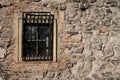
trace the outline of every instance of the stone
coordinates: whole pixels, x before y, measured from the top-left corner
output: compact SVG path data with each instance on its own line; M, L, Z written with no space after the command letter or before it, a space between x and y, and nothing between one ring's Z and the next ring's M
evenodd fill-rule
M48 72L46 75L47 78L53 78L55 74L54 72Z
M93 43L100 43L101 41L100 37L96 36L92 36L94 37L91 37L90 41Z
M112 60L111 63L115 65L119 65L120 61L118 60Z
M91 57L86 57L84 61L84 69L83 69L86 74L90 74L89 73L92 69L92 61Z
M102 48L102 44L100 43L94 43L90 46L94 49L101 50Z
M106 9L107 14L108 13L111 13L112 15L112 13L111 9Z
M85 9L87 9L91 6L90 5L89 3L85 3L84 5Z
M80 6L80 10L85 11L86 9L84 5L82 3Z
M89 0L89 2L93 3L97 1L98 0Z
M108 32L107 28L101 28L100 31L101 33L105 33Z
M3 48L0 48L0 59L6 58L5 57L6 53L7 55L7 50Z
M50 3L47 2L44 2L43 4L42 2L43 7L48 7L46 6Z
M1 38L12 38L13 34L13 32L11 31L5 31L7 32L3 32L1 35Z
M69 69L67 69L62 72L62 76L60 77L65 78L69 78L71 74L71 70Z
M71 35L71 40L69 41L74 42L78 42L78 43L82 42L82 38L83 38L81 34L77 34L72 36Z
M97 7L103 7L104 3L102 1L98 1L97 3Z
M60 5L59 10L63 11L64 10L66 9L66 5Z
M0 3L0 8L2 8L2 5Z
M120 46L115 46L114 48L114 52L115 56L116 56L120 57Z
M70 60L70 63L73 65L77 64L77 60L73 58L73 59Z
M111 20L105 20L104 26L105 25L107 27L109 27L111 24Z
M59 0L59 3L63 4L67 2L69 0Z
M113 7L117 7L118 5L118 1L116 0L107 0L107 2L106 2L109 6Z
M114 54L113 49L107 49L109 50L104 50L104 54L106 57L110 57L114 56Z
M40 0L33 0L31 1L38 2L42 0Z
M79 9L79 4L77 3L73 3L75 4L68 4L66 10L66 12L72 12L72 11L76 12L77 9Z
M51 2L51 4L46 7L48 7L52 9L58 10L56 9L58 9L58 5L56 4L52 4Z
M75 53L82 53L84 49L85 48L81 46L79 47L75 50Z
M70 18L72 18L76 16L77 14L77 12L75 11L72 11L68 12L69 19Z
M2 0L1 3L1 4L4 8L4 6L7 7L5 6L10 6L11 4L9 0Z
M3 77L0 76L0 80L4 80Z
M88 0L81 0L82 4L84 4L88 2Z
M1 31L2 27L0 24L0 29Z

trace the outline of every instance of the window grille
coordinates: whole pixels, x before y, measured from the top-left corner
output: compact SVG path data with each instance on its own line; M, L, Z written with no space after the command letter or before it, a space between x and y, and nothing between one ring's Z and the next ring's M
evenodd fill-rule
M22 60L25 61L49 61L53 60L53 36L54 20L54 15L53 15L49 12L23 12L23 21L22 36L23 34L22 39Z

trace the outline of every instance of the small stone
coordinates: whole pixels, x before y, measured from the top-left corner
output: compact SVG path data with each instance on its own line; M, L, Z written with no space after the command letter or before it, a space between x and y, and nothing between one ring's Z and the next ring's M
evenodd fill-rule
M42 0L40 0L31 0L34 2L38 2Z
M114 53L112 49L109 49L104 51L104 55L107 57L111 57L114 56Z
M100 31L102 33L106 33L108 30L105 28L101 28Z
M64 70L62 74L62 78L68 78L70 76L71 72L71 70L69 69L65 69L67 70Z
M120 62L119 60L112 60L111 62L113 63L111 64L118 65Z
M106 2L109 6L113 7L117 7L119 2L118 2L114 0L109 0Z
M6 58L5 57L6 53L7 55L7 50L3 48L0 48L0 59Z
M77 48L78 49L74 52L77 53L82 53L84 49L84 47L81 47Z
M91 6L89 5L91 4L87 3L83 5L85 6L85 8L87 9Z
M77 64L77 60L76 59L72 59L71 58L70 63L74 65Z
M0 8L2 8L2 5L0 3Z
M86 9L84 5L82 3L80 6L80 10L85 11Z
M59 8L61 11L62 9L62 11L66 9L66 6L65 5L61 5Z
M4 6L7 7L5 6L10 6L11 4L9 0L2 0L1 3L1 4L4 8Z
M94 43L90 46L94 49L101 50L102 48L102 44L100 43Z
M97 7L103 7L103 5L104 3L100 1L97 2Z
M45 76L48 78L53 78L55 74L56 73L51 72L47 72L49 73Z
M46 6L50 3L45 2L41 4L44 6L42 7L48 7Z
M1 35L1 38L11 38L13 36L13 32L11 31L6 31L5 33L4 31Z
M2 76L1 78L0 76L0 80L3 80Z
M73 11L69 12L68 13L69 18L72 18L76 16L77 14L77 12Z
M108 13L111 13L112 15L112 13L111 9L106 9L107 14Z
M2 29L2 26L0 24L0 29Z
M84 4L88 2L88 0L81 0L82 4Z
M56 9L57 10L58 9L58 5L54 4L50 4L50 8L52 9Z
M104 24L107 28L108 27L111 25L111 20L106 20Z
M59 0L59 3L62 4L66 3L68 0Z

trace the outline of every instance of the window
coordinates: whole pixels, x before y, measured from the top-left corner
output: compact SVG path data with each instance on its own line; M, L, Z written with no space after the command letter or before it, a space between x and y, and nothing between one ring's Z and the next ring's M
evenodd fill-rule
M52 61L53 59L53 53L54 51L53 52L54 43L53 45L54 41L54 15L53 15L49 12L23 12L22 23L23 23L22 28L22 60L25 61Z

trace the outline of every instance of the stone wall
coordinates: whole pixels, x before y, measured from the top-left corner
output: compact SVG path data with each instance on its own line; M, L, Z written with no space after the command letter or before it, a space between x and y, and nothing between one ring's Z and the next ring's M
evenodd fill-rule
M11 0L0 0L0 80L120 80L120 1L118 0L15 0L17 1ZM15 45L14 30L15 32L14 14L18 12L22 12L24 11L32 11L36 12L41 11L49 11L53 13L54 13L55 17L57 20L58 29L57 34L57 62L15 62L13 58L15 53L14 54Z

